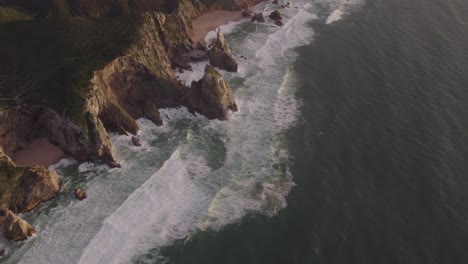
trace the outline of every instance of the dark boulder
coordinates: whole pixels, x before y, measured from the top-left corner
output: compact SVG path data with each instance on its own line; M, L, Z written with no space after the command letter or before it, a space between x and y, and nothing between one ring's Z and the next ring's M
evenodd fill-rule
M279 21L283 19L279 11L275 10L277 11L273 11L269 16L269 18L275 21Z
M36 230L28 223L24 220L19 217L11 211L6 209L1 209L0 216L4 217L4 229L3 234L6 239L14 241L19 241L24 240L36 233Z
M266 21L264 17L263 13L259 12L261 13L255 13L251 20L253 22L258 22L262 23Z
M87 198L87 196L86 192L81 189L82 188L76 188L74 192L76 199L80 200L81 201Z

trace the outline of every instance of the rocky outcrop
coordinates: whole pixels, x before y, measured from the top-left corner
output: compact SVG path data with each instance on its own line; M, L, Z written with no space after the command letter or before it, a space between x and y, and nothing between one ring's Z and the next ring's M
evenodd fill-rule
M15 241L19 241L24 240L36 233L36 230L28 223L24 220L19 217L10 210L3 208L0 211L0 218L3 218L3 226L4 228L3 233L4 237L10 240Z
M236 111L238 110L231 89L221 74L208 64L206 67L204 76L200 81L192 83L190 91L190 102L193 109L211 119L227 120L228 110Z
M275 21L281 21L283 19L279 11L277 10L275 11L273 11L269 16L269 18Z
M80 188L76 188L74 192L75 198L79 200L80 201L81 201L87 198L87 195L85 191L82 191L84 190Z
M266 21L265 20L263 13L259 12L261 13L255 13L252 18L251 21L254 22L258 22L262 23Z
M27 167L19 167L6 155L3 152L0 147L0 205L10 209L15 212L23 212L31 210L41 203L52 199L60 189L61 185L61 180L57 173L53 171L49 171L41 166Z
M110 139L100 119L91 111L95 111L90 106L89 101L84 101L84 108L78 118L72 119L60 114L49 108L37 106L22 105L8 109L0 109L0 146L5 150L5 154L11 156L18 149L25 147L33 140L40 137L47 137L51 143L60 146L65 153L72 156L81 161L92 159L100 159L114 167L117 163L115 160Z
M232 72L237 72L238 68L238 65L234 58L226 41L222 32L218 30L217 37L213 44L212 48L208 51L208 55L209 59L211 65L218 68Z
M253 13L251 9L249 8L247 8L243 10L242 15L244 17L252 17Z

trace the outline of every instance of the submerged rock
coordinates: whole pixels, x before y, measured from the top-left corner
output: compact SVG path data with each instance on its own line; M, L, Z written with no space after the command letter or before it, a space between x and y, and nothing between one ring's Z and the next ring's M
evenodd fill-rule
M24 220L19 217L11 211L7 209L3 208L4 209L0 209L0 216L4 217L4 229L3 234L6 239L14 241L19 241L24 240L36 233L36 230L28 223Z
M279 11L277 10L275 11L273 11L269 16L269 18L275 21L279 21L283 19Z
M231 89L221 74L208 64L205 68L205 75L199 82L193 82L190 91L190 103L193 108L208 118L212 119L227 120L227 115L229 110L236 111L238 110Z
M238 65L234 58L226 41L222 32L218 30L217 38L213 44L213 46L208 52L208 57L211 65L218 68L232 72L237 72L238 68Z
M265 20L263 13L259 12L261 13L255 13L251 20L253 22L258 22L262 23L266 21Z
M131 140L134 145L137 146L141 146L141 143L139 137L135 136L133 136Z
M281 21L275 21L275 24L278 26L283 26L283 22Z
M87 198L87 196L86 192L81 189L82 188L76 188L74 192L76 199L80 200L81 201Z

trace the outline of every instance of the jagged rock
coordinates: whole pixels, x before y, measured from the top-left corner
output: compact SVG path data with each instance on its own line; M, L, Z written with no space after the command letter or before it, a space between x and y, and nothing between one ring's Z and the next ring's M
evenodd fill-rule
M141 146L141 143L139 137L135 136L133 136L131 140L134 145L137 146Z
M6 253L6 249L1 249L0 252L0 257L3 257Z
M243 10L242 15L244 17L252 17L253 14L251 9L249 8L247 8Z
M12 211L5 209L0 209L0 216L5 217L4 224L4 229L3 234L6 239L14 241L19 241L24 240L36 233L36 230L27 222L16 215Z
M259 12L261 13L255 13L251 20L253 22L258 22L262 23L266 21L264 17L263 13Z
M279 20L274 22L276 23L275 24L278 26L283 26L283 22Z
M275 21L279 21L283 19L279 11L277 10L275 11L273 11L269 16L269 18Z
M227 118L228 110L237 111L238 109L231 90L229 86L221 74L208 64L205 68L205 75L199 82L192 82L190 93L190 102L192 107L197 111L211 119L215 119L226 120Z
M161 118L159 110L156 105L148 100L145 100L143 104L143 113L144 117L151 121L158 126L162 125L164 123L163 122Z
M199 50L205 50L207 49L206 44L204 41L200 40L198 42L197 40L196 46L195 48Z
M238 64L233 57L231 52L229 46L225 40L223 33L218 29L217 38L213 44L213 46L208 52L209 61L212 66L217 67L221 69L233 72L237 72L238 68Z
M278 4L278 0L274 0L273 3L274 4Z
M0 147L0 205L4 206L16 212L23 212L31 210L41 203L52 199L60 189L61 185L61 180L57 173L53 171L49 171L41 166L27 167L18 167L8 156L4 154Z
M80 188L76 188L74 192L76 199L79 199L77 200L81 201L87 198L87 195L85 191L84 191Z

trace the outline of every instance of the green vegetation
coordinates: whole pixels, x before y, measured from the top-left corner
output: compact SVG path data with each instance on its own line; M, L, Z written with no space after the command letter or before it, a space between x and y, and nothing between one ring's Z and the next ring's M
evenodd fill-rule
M22 12L12 8L4 7L0 7L0 23L14 22L17 21L29 20L33 19L32 17Z
M0 97L4 103L14 104L18 102L45 105L74 119L83 119L82 112L83 102L89 91L89 84L93 71L100 69L127 50L137 33L140 19L135 16L127 16L116 18L102 18L104 19L75 17L56 19L46 19L0 24L0 57L2 61L0 65Z

